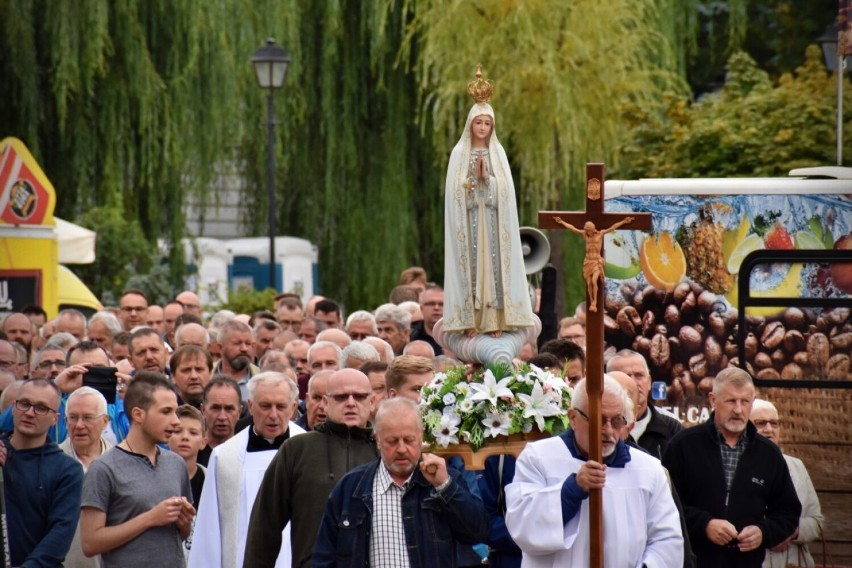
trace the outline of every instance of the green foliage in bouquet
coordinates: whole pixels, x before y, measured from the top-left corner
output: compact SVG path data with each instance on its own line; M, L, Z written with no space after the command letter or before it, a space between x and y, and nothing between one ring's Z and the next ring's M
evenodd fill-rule
M462 442L470 444L474 451L484 446L489 438L538 431L554 435L565 431L569 424L567 415L572 391L562 378L551 372L527 365L516 369L506 363L482 368L471 373L463 367L452 368L445 373L436 373L432 381L422 389L420 407L425 429L424 437L427 442L443 447Z

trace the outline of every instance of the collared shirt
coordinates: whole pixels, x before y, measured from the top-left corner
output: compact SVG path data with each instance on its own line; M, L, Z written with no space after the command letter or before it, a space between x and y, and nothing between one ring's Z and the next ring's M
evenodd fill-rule
M734 447L730 447L727 443L723 434L716 425L719 442L722 462L726 485L726 491L730 493L733 480L738 464L740 458L746 449L748 442L748 436L746 431L743 432Z
M395 483L383 462L378 467L374 480L372 494L374 507L371 526L370 549L370 567L404 568L410 565L402 516L402 499L409 486L411 477L401 486Z

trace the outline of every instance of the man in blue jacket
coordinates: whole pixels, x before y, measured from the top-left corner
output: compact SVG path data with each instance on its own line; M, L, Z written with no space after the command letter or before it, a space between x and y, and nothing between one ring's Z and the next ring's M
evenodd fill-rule
M785 461L778 447L757 433L755 426L749 421L755 390L752 379L745 370L727 367L714 378L710 402L714 411L706 423L682 431L671 440L663 457L663 462L681 499L690 540L700 568L723 566L727 568L758 568L762 565L766 551L787 539L797 529L801 507Z
M445 460L432 454L421 454L422 426L415 402L399 397L384 401L378 411L374 427L381 458L353 469L335 487L326 506L313 555L313 567L396 566L406 565L414 568L432 566L455 567L454 546L456 542L472 544L486 540L488 532L488 519L480 499L470 493L457 470L447 469Z
M83 471L81 465L62 451L47 435L49 428L57 422L60 394L57 388L47 380L30 380L21 387L13 407L14 432L2 440L0 451L0 464L3 468L12 566L25 568L46 567L61 567L71 544L79 520Z

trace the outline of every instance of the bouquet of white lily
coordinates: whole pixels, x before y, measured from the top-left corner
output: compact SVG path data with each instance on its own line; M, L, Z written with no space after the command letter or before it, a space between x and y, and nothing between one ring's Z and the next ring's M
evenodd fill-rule
M562 378L551 372L527 365L515 370L509 365L494 365L471 372L461 366L442 373L436 373L432 381L421 390L420 408L425 427L424 440L445 448L452 444L468 443L474 452L487 443L488 439L515 434L529 434L535 429L543 433L557 434L567 429L569 423L567 415L572 391Z

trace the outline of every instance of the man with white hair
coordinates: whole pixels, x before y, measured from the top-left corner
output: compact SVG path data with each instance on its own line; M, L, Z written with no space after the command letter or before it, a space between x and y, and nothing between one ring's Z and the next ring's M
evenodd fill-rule
M122 331L122 324L114 314L106 311L96 312L89 320L87 331L88 339L95 342L109 354L112 355L113 341L114 337Z
M527 445L517 460L514 482L506 488L506 526L523 553L523 566L538 567L587 566L590 562L588 493L593 488L603 490L603 537L605 542L618 544L606 548L604 559L607 567L640 566L676 567L683 564L683 541L678 514L660 461L642 452L630 449L620 438L621 431L632 417L632 403L619 383L605 374L601 403L603 464L590 460L588 454L591 442L589 436L588 398L585 378L575 388L569 415L571 427L560 435Z
M206 568L211 567L238 568L242 566L249 520L256 495L268 466L284 441L305 431L290 420L295 410L298 398L298 388L291 379L278 372L264 372L254 375L248 382L249 399L248 405L253 424L213 450L209 463L194 533L194 541L190 552L189 567ZM281 534L288 546L282 546L276 563L277 567L290 567L289 526Z
M401 355L406 344L408 343L411 330L411 316L409 312L393 304L385 304L377 308L375 315L378 329L378 336L389 343L392 347L395 355Z
M380 358L378 353L374 347L366 343L359 341L354 341L342 350L342 356L345 368L353 368L360 369L366 362L378 362Z
M345 329L353 341L361 341L367 337L372 336L377 336L378 332L375 317L369 312L364 310L360 310L352 313L347 319Z
M85 473L90 465L114 445L103 437L103 433L109 422L106 400L102 394L93 388L84 386L74 390L66 400L64 418L67 424L68 436L59 446L61 450L81 464ZM82 549L80 539L80 528L79 523L64 564L68 568L98 568L100 564L100 556L86 557Z
M342 351L340 347L332 342L324 341L313 343L308 351L308 364L311 375L323 370L340 370L343 366Z
M802 505L802 511L796 531L780 544L768 550L763 564L763 568L785 568L789 566L814 567L814 562L807 544L820 538L823 528L824 519L816 492L807 470L801 459L783 453L784 459L788 466L797 496ZM750 418L758 433L778 446L780 436L780 423L778 411L774 404L762 399L754 399Z

